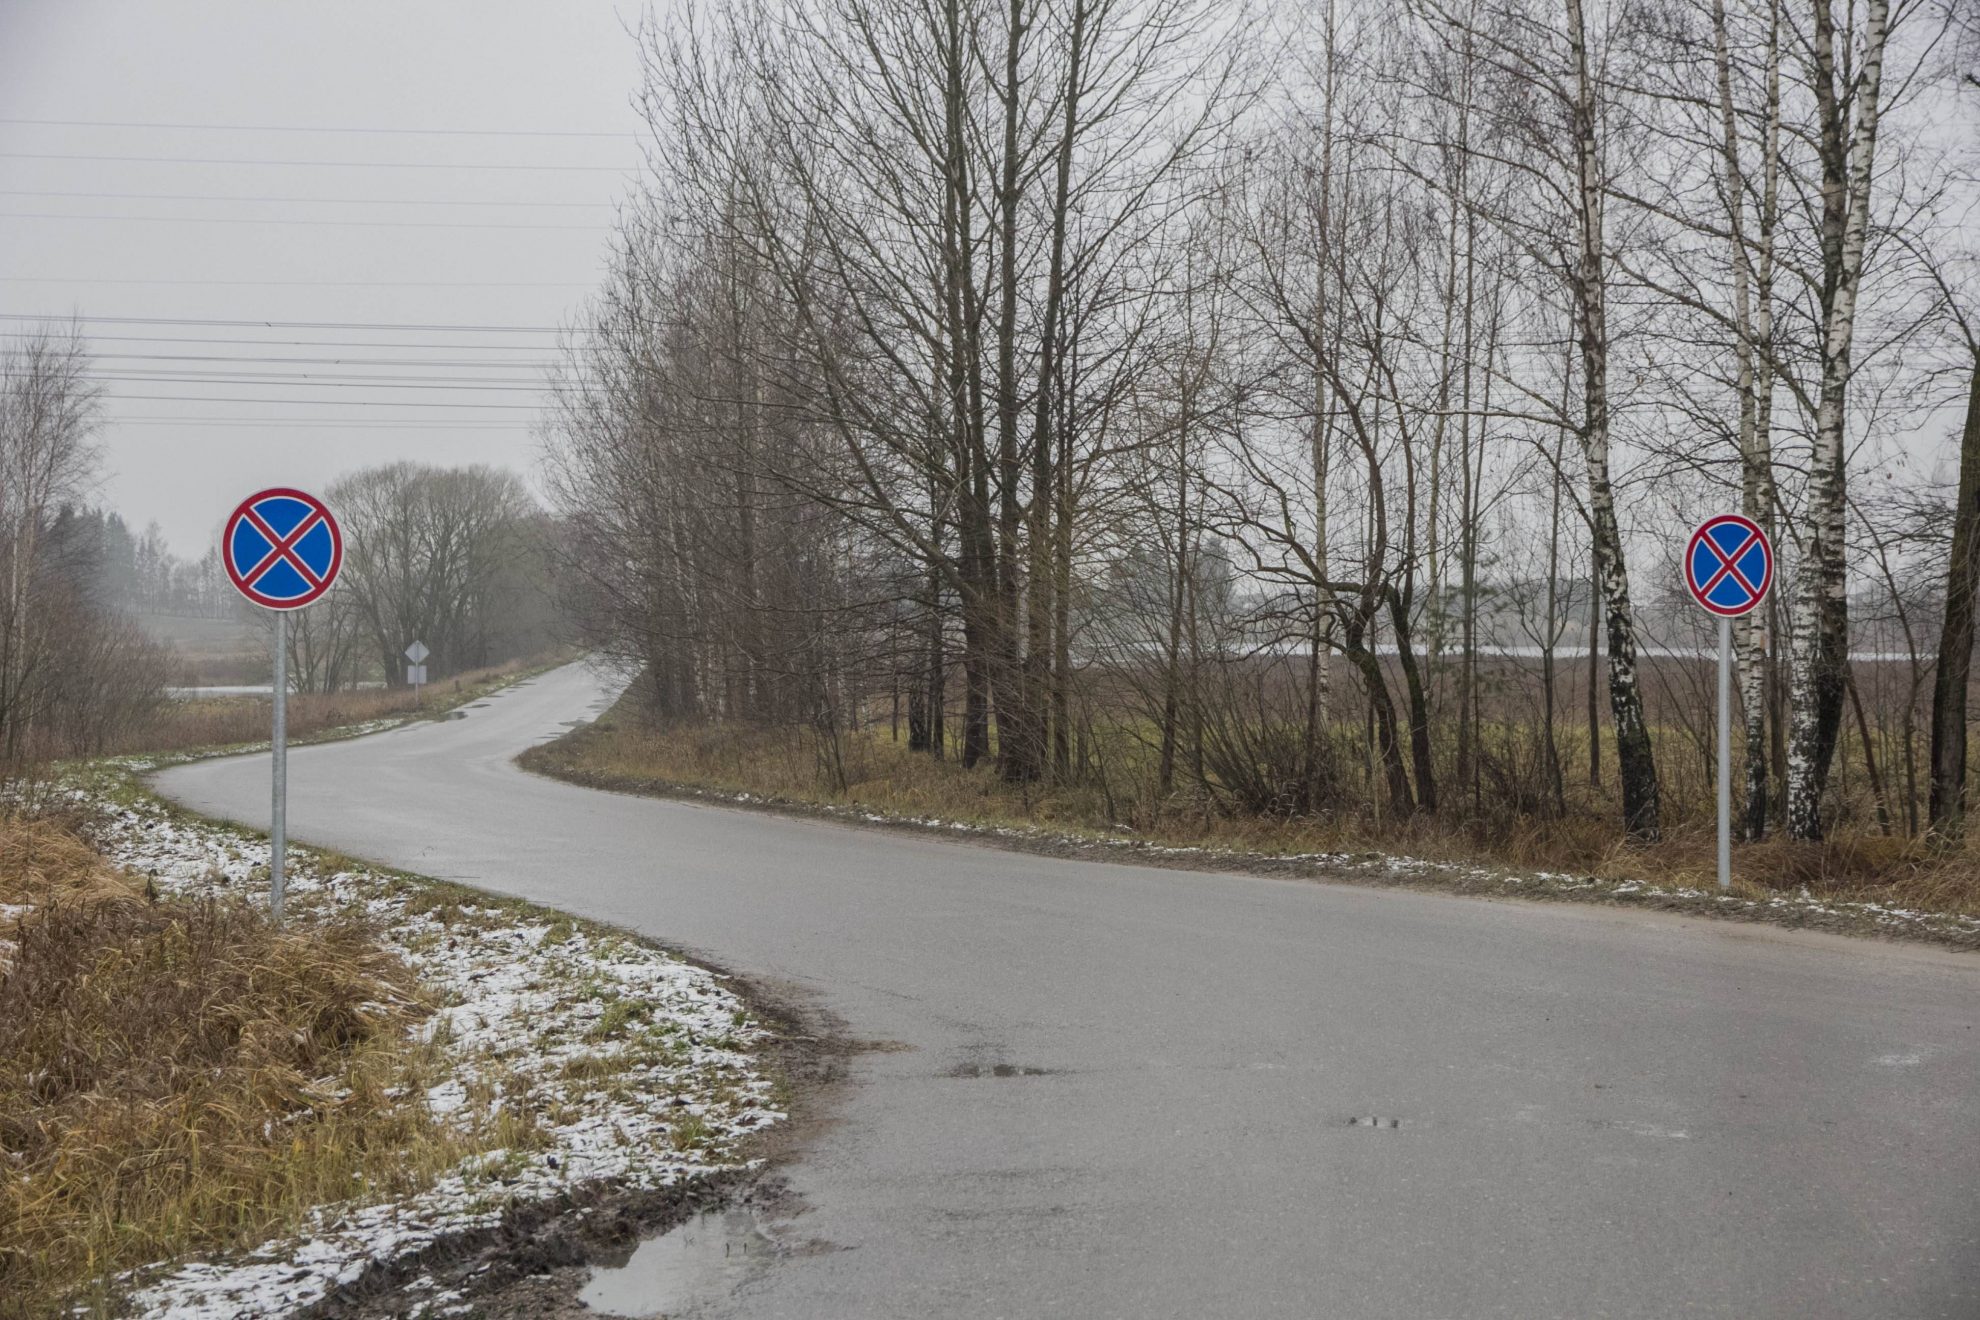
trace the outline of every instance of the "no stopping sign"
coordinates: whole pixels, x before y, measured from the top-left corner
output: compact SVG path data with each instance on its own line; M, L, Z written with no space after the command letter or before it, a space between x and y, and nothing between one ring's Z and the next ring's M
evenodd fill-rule
M248 497L234 511L226 525L221 544L223 561L233 585L252 602L270 609L287 610L303 607L322 596L335 580L342 563L342 531L326 506L312 494L289 488L271 488Z

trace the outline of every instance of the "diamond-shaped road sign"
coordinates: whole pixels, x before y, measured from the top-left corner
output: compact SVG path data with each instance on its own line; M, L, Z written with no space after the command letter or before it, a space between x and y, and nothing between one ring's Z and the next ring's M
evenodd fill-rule
M406 658L412 665L420 665L430 654L429 649L420 641L416 640L403 652Z

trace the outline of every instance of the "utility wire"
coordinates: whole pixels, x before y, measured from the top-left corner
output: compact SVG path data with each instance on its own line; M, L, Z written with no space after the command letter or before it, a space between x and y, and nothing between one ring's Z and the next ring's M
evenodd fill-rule
M412 206L554 208L567 209L608 207L615 204L609 201L591 202L518 201L439 199L319 197L129 192L82 192L47 190L0 189L0 196L51 198L190 201L338 205L408 205Z
M89 343L140 343L166 345L229 345L263 347L304 347L313 349L343 347L370 349L458 350L480 352L516 352L555 353L557 345L480 342L476 343L418 343L366 340L295 340L184 336L105 335L89 334ZM0 330L0 337L33 338L34 332ZM98 353L91 350L92 359L139 355Z
M107 382L251 385L261 382L317 388L359 388L519 392L541 393L546 387L545 383L516 380L494 381L470 381L457 377L395 377L384 375L340 375L299 373L167 372L123 371L93 374L92 379Z
M87 161L109 163L225 165L264 167L484 170L542 172L607 172L624 174L637 167L633 165L596 165L497 163L401 162L323 160L295 160L153 156L134 156L0 151L0 158L35 160Z
M303 357L268 355L125 353L104 353L91 351L91 361L142 361L242 363L352 366L439 367L502 370L536 367L546 369L558 365L552 361L532 362L517 360L383 357L373 358L351 357Z
M25 283L237 287L431 287L454 288L497 287L532 288L579 288L588 286L574 281L543 282L537 281L319 281L262 279L240 280L196 279L135 279L80 277L16 277L0 277L0 282Z
M392 330L448 332L533 333L556 334L560 328L552 326L514 326L455 324L427 324L388 322L341 322L211 319L163 317L123 317L83 314L74 317L0 312L0 320L49 321L75 320L123 324L168 325L257 328L264 327L287 329Z
M533 424L501 421L476 421L450 422L415 419L393 420L361 420L294 418L264 418L258 419L197 417L193 418L119 415L108 419L112 423L174 426L183 425L217 429L297 427L372 430L456 430L479 431L525 431L534 429Z
M609 229L610 225L576 225L476 222L362 220L318 220L285 218L117 215L100 214L0 212L0 218L37 220L155 222L198 224L294 225L299 226L534 230L550 230L600 232Z
M41 126L247 132L437 136L534 137L636 140L639 134L622 132L448 128L364 127L325 127L290 125L257 125L21 118L0 118L0 124Z
M118 394L110 396L112 401L132 401L206 403L219 402L287 405L352 407L390 407L452 409L486 409L540 413L543 409L538 405L495 403L442 402L428 403L418 401L325 399L264 398L229 396L191 395L151 395Z

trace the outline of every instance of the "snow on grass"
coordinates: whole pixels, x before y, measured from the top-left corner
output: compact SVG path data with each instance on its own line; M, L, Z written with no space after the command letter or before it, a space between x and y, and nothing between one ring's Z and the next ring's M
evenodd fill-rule
M478 895L356 867L332 869L306 850L291 849L287 894L294 921L332 912L363 913L442 1005L419 1029L442 1047L451 1073L426 1091L427 1109L444 1122L484 1121L505 1106L525 1117L516 1146L475 1155L419 1192L393 1200L319 1207L300 1239L269 1242L242 1257L137 1270L127 1277L132 1314L166 1320L282 1315L311 1304L367 1272L465 1231L496 1226L510 1208L596 1187L658 1188L740 1164L742 1139L783 1117L751 1051L767 1036L720 977L641 944ZM163 893L194 897L231 893L265 905L268 844L238 830L176 816L148 796L77 789L97 818L91 838L110 860L148 878Z

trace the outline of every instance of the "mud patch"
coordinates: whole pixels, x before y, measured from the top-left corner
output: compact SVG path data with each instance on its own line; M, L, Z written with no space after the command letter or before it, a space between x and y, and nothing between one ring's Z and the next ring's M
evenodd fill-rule
M722 975L773 1033L761 1048L788 1118L749 1140L745 1152L759 1167L732 1169L663 1189L592 1188L561 1203L514 1208L497 1227L455 1238L390 1269L371 1270L308 1313L308 1320L428 1320L441 1315L471 1316L475 1320L582 1320L602 1314L580 1299L598 1265L629 1261L641 1243L701 1218L739 1212L759 1226L778 1225L776 1250L762 1252L762 1262L835 1250L834 1245L791 1230L809 1208L777 1170L798 1156L814 1134L833 1123L849 1061L867 1047L849 1037L842 1021L821 1008L799 987L736 974L677 948L672 954Z
M606 1254L593 1262L590 1279L579 1295L578 1301L595 1314L635 1319L691 1312L696 1308L725 1299L769 1264L774 1248L747 1207L703 1211L659 1236L645 1240L627 1252Z

